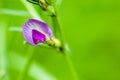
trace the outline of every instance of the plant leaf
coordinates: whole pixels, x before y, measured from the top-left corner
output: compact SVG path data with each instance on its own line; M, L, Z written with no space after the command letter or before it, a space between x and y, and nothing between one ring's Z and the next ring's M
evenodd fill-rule
M9 15L20 16L29 17L30 16L27 11L19 10L6 9L0 9L0 14L5 14Z

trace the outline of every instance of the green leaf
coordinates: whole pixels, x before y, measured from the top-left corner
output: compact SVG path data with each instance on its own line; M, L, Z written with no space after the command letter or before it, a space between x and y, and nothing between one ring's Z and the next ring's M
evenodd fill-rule
M7 9L3 9L5 8L1 9L0 10L0 14L4 14L16 16L20 16L29 17L30 16L28 12L27 11L19 10Z
M9 29L9 31L16 32L22 32L22 27L20 26L21 27L17 26L11 26Z
M32 64L28 73L28 75L32 77L36 80L58 80L56 78L47 71L45 69L42 65L35 62L32 62ZM10 52L11 55L10 56L11 63L10 67L17 69L19 71L21 71L23 67L26 63L26 58L24 58L18 55L14 52ZM18 65L18 63L19 63L19 64Z

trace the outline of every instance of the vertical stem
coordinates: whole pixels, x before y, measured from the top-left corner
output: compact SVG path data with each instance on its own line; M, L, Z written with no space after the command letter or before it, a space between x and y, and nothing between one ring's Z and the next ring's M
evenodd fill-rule
M28 55L27 56L27 60L22 72L20 74L18 78L18 80L25 80L25 78L29 69L32 62L32 60L33 56L32 58L33 54L34 48L31 46L30 45L27 53ZM24 5L27 9L30 15L34 18L41 20L41 18L39 14L37 13L32 4L31 4L25 0L20 0Z
M7 28L8 24L7 26L8 20L7 22L0 25L0 31L1 29L0 34L0 38L1 36L0 43L1 41L0 48L0 80L8 80L9 79L8 76L8 72L7 59L6 46L6 32ZM1 21L1 23L2 23L2 22ZM3 28L3 26L4 26L4 27Z
M72 62L69 54L66 50L65 52L64 50L65 58L69 67L71 73L73 77L73 80L79 80L78 76Z
M58 28L58 29L61 42L63 50L62 52L65 56L65 58L66 60L72 75L74 80L79 80L78 76L72 62L68 51L66 50L65 45L65 41L61 27L60 22L58 15L57 9L55 4L54 2L53 7L55 12L55 16L53 17L52 17L55 21L56 22L56 26L53 26Z
M42 20L40 16L36 11L31 3L30 3L25 0L20 0L26 8L31 16L34 18L41 20Z
M27 73L29 70L30 66L32 62L33 54L34 48L31 46L30 46L27 53L28 55L27 56L27 60L23 69L22 72L21 71L19 78L18 76L18 80L26 80L25 77L26 79Z
M52 19L52 23L54 36L57 38L58 36L57 29L56 26L55 28L56 24L54 19Z
M5 32L5 25L3 29L3 27L0 27L1 33L0 31L1 36L0 34L1 37L0 42L2 43L0 47L0 64L1 62L0 67L0 78L1 80L6 72L6 68L5 70L6 66L6 62L5 58L6 60L5 55L5 35L6 37Z
M75 80L79 80L76 72L71 60L68 52L66 51L64 37L63 39L63 35L61 27L60 22L57 11L56 4L54 3L53 5L55 13L55 16L52 17L53 21L56 21L53 23L56 23L56 26L55 27L59 28L57 29L59 32L59 34L62 46L63 50L62 53L65 54L65 58L67 62L72 75L74 79ZM20 75L19 80L24 80L25 76L27 73L27 72L29 69L30 64L32 60L32 52L29 51L28 54L29 52L28 61L27 59L27 64L26 64L24 69L22 73L24 73ZM38 13L37 15L33 8L30 8L32 5L29 5L29 3L27 3L22 0L21 0L23 4L27 7L28 10L31 15L36 18L39 18ZM32 9L32 11L30 10Z

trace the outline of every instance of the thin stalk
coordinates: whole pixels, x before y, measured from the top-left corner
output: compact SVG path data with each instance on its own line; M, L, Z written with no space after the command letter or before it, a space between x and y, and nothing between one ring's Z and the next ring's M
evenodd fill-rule
M28 49L27 55L28 53L27 58L27 60L23 69L22 72L21 71L19 78L18 76L18 80L25 80L25 79L27 75L28 70L29 71L30 66L32 62L33 54L34 49L31 45Z
M24 5L28 11L31 16L36 19L42 20L40 16L36 11L31 3L30 3L25 0L20 0Z
M79 80L76 72L72 62L70 58L69 54L66 49L65 46L65 39L63 37L63 33L61 27L60 22L57 11L56 5L54 3L53 8L54 6L55 16L52 16L53 21L56 21L53 23L56 23L56 26L53 27L57 27L59 32L59 34L62 46L63 50L62 48L62 52L65 56L65 58L67 62L72 75L74 79L75 80ZM22 75L21 73L19 80L24 80L27 73L29 69L30 64L32 60L32 51L27 52L29 53L29 54L28 58L27 63L24 68L23 73ZM21 0L22 2L26 7L31 15L35 18L39 18L40 19L39 15L37 13L34 9L34 8L30 6L33 6L28 3L22 0Z
M6 40L7 36L6 38L7 26L9 25L6 25L10 22L8 22L9 18L6 22L7 23L2 23L1 21L2 24L0 26L0 31L1 29L0 34L1 37L0 42L1 42L0 49L0 80L9 80L8 71L8 62L7 57L8 55L6 51L7 51L6 48ZM3 26L5 27L2 27Z
M72 62L68 51L66 50L65 45L65 39L63 35L62 29L59 17L58 16L57 8L55 4L53 4L53 9L54 7L55 14L54 15L56 16L52 16L52 19L55 19L52 21L56 21L53 23L56 23L56 26L53 26L58 28L58 29L61 42L61 44L63 49L62 53L66 56L64 56L67 62L68 66L70 70L74 80L79 80L78 76Z
M56 26L55 20L53 18L52 20L53 32L56 38L58 38L58 34L56 29L58 29L54 26Z
M23 69L18 78L18 80L25 80L25 79L27 75L28 70L29 71L30 66L32 62L32 60L33 56L32 58L34 49L31 45L28 49L27 55L28 53L26 60L27 58L27 60ZM41 20L41 18L34 8L32 4L31 4L25 0L21 0L22 3L24 4L28 11L30 15L34 18Z
M66 51L62 52L66 55L64 56L66 60L70 70L72 77L73 75L73 80L79 80L78 76L74 67L72 61L70 57L69 52Z

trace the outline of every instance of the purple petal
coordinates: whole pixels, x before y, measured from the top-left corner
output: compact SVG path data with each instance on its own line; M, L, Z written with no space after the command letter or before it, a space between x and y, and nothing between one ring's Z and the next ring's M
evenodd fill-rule
M23 27L23 35L25 39L28 43L32 45L37 45L33 42L32 35L32 29L30 24L28 23L30 22L25 22L24 26Z
M29 44L34 45L39 45L37 44L48 40L53 36L53 35L52 31L49 26L45 23L41 21L33 19L28 20L30 21L25 22L25 24L23 26L23 35L25 39Z
M41 21L39 21L35 19L30 19L29 21L35 25L36 26L38 26L39 30L41 30L45 33L51 38L53 35L52 31L49 26L45 23Z
M46 39L45 35L40 32L36 30L32 30L32 37L35 44L38 44L40 42L44 42Z

